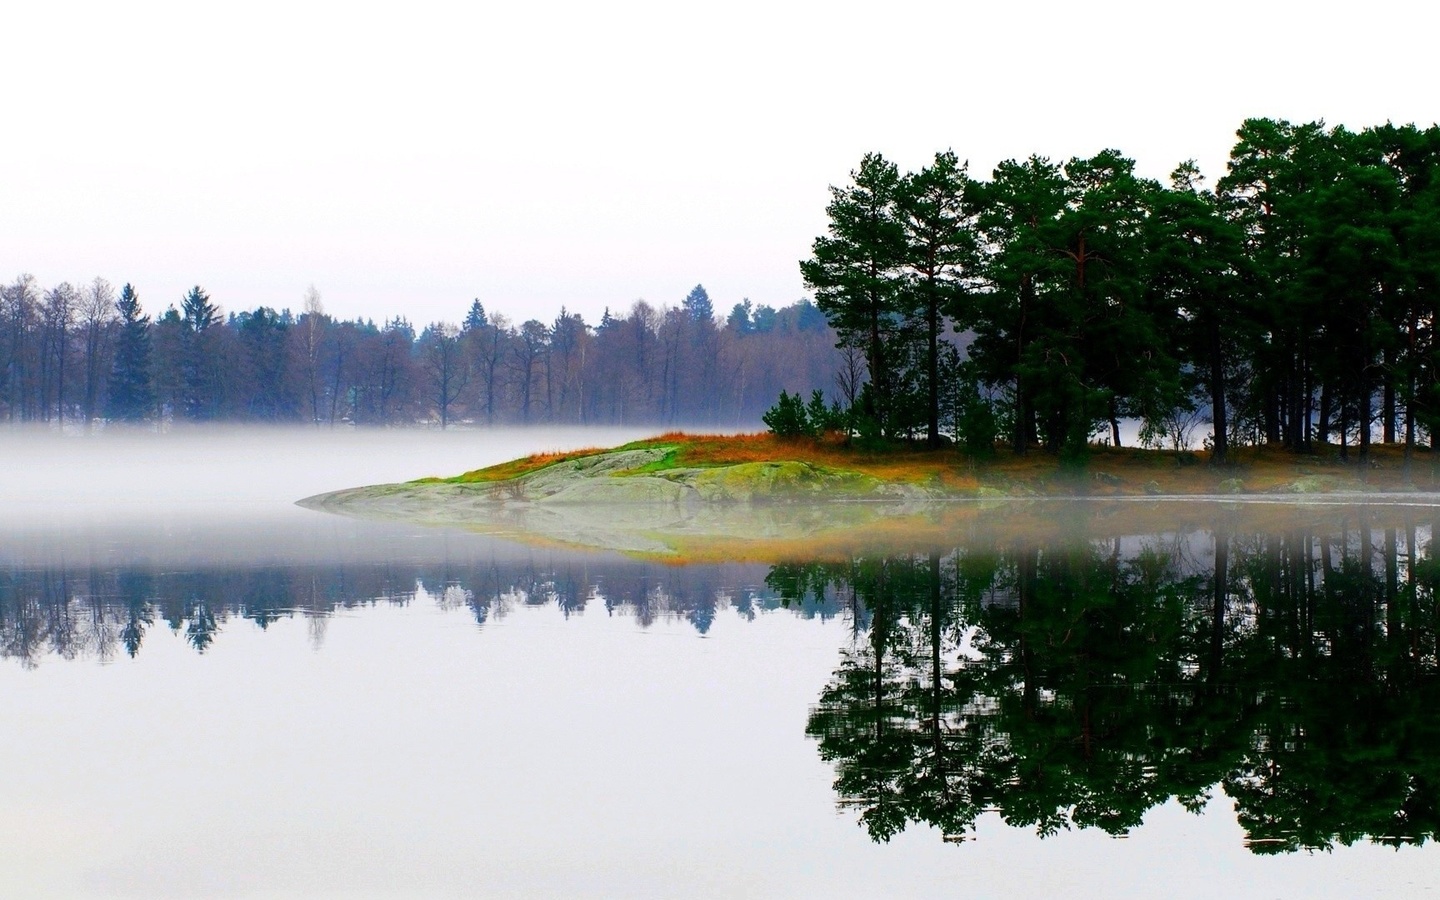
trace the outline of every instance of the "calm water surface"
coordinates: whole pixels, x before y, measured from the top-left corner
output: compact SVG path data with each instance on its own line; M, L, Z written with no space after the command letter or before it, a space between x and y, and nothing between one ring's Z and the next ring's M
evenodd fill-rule
M671 566L614 555L510 544L480 535L334 518L289 507L295 497L350 484L461 470L535 449L613 443L624 435L584 433L349 436L284 434L49 440L24 436L7 445L0 533L0 895L17 897L812 896L1412 896L1433 890L1440 811L1440 620L1430 542L1436 515L1421 507L1319 508L1305 522L1271 530L1218 509L1207 525L1139 533L1078 527L1043 542L970 533L944 546L777 564Z

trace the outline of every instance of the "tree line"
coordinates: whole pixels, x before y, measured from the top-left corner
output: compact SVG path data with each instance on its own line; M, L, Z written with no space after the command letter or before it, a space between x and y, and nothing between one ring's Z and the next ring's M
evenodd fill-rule
M999 163L988 180L973 177L952 151L916 172L905 172L878 154L866 154L846 185L831 188L827 233L817 238L800 271L843 344L863 357L864 383L851 402L851 426L879 435L958 439L980 451L1004 442L1021 454L1034 447L1079 456L1097 434L1119 445L1122 419L1140 420L1147 441L1179 443L1194 424L1209 420L1214 462L1223 463L1232 445L1277 444L1301 453L1332 442L1365 458L1377 430L1385 443L1403 441L1408 452L1440 429L1440 128L1389 124L1360 130L1255 118L1241 124L1224 176L1210 187L1193 161L1176 167L1167 185L1136 175L1134 161L1113 150L1061 163L1037 156Z
M755 425L778 391L828 383L844 358L824 317L808 299L778 309L744 300L720 320L705 289L698 284L679 304L657 306L639 300L624 315L605 314L597 325L562 308L554 320L515 322L474 300L460 323L433 322L418 331L401 316L383 323L327 316L317 290L308 290L300 313L263 307L227 314L199 285L153 320L129 283L117 291L102 278L80 287L67 282L44 290L27 274L0 288L0 420L91 426L98 422L145 423L227 421L373 425L436 424L690 424L739 427Z

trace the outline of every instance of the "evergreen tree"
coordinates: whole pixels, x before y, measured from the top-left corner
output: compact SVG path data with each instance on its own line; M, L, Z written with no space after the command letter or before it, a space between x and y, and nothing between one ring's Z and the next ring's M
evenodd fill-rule
M877 153L865 154L848 187L831 187L827 234L814 240L811 257L799 264L805 283L815 291L816 305L824 312L839 336L841 345L860 348L865 354L871 390L866 394L864 415L878 423L884 435L896 432L894 401L897 333L900 323L897 299L901 285L898 268L905 254L905 236L895 208L900 179L897 167ZM761 327L757 310L756 327Z
M120 318L116 340L114 361L109 381L109 416L120 421L137 422L146 419L153 410L154 397L151 385L150 368L151 361L150 318L142 314L138 294L128 282L123 288L115 305Z
M747 298L741 303L735 304L727 318L726 325L733 332L737 334L747 334L753 331L751 316L753 307L751 301Z
M1057 327L1048 292L1041 289L1064 275L1054 225L1068 201L1068 186L1059 167L1046 158L1032 157L1023 162L1004 161L994 171L991 180L976 187L978 226L985 256L983 261L986 289L977 299L973 320L967 322L976 335L969 351L979 376L987 383L1009 390L1007 415L1013 449L1022 455L1038 441L1037 418L1050 352L1040 340Z
M927 442L933 447L940 444L942 336L952 315L971 318L962 307L977 278L978 242L973 215L967 201L969 181L965 167L951 151L937 154L932 165L902 178L897 205L905 236L904 284L898 309L904 318L907 336L914 345L914 356L922 360L917 380L922 384Z
M467 313L463 325L463 330L469 332L485 328L489 323L487 315L481 301L476 297Z
M1429 431L1432 441L1440 429L1440 365L1440 346L1435 339L1435 323L1440 320L1440 125L1421 130L1413 125L1399 126L1387 125L1373 130L1381 159L1392 170L1401 194L1392 224L1397 244L1399 300L1386 310L1398 332L1400 348L1388 374L1403 403L1405 455L1407 466L1415 448L1417 423Z
M1309 450L1312 390L1317 380L1317 335L1328 311L1301 282L1303 229L1312 222L1303 212L1308 193L1329 177L1323 164L1326 138L1321 122L1297 126L1285 121L1259 118L1246 120L1239 129L1226 174L1216 186L1228 213L1245 233L1246 251L1257 268L1256 290L1247 318L1255 323L1256 344L1246 350L1255 363L1255 408L1248 412L1258 420L1264 441L1285 444L1296 450ZM1325 431L1325 414L1321 414L1321 432Z
M767 304L761 304L755 308L750 329L754 333L769 333L775 329L778 318L777 309Z
M182 301L182 318L188 331L195 334L206 332L220 321L219 308L211 302L209 297L198 284L186 294Z
M219 363L215 351L214 329L221 320L219 309L198 284L188 292L182 300L180 337L181 345L181 410L188 419L197 420L214 418L218 409Z
M298 405L285 389L289 355L285 351L289 326L272 308L260 307L253 311L240 314L235 321L244 367L244 376L235 389L240 396L238 404L246 417L267 421L290 420L298 415Z
M1203 188L1199 171L1190 161L1174 170L1170 190L1158 191L1147 227L1147 290L1152 302L1177 312L1170 322L1179 356L1190 361L1195 377L1206 387L1212 414L1212 464L1226 465L1229 451L1228 388L1227 376L1239 354L1240 345L1253 345L1255 336L1245 333L1250 326L1244 316L1245 300L1253 284L1252 269L1243 247L1243 235L1236 223L1226 217L1215 194Z
M1342 400L1354 403L1360 463L1368 461L1375 410L1373 402L1377 387L1388 380L1382 370L1383 360L1392 358L1400 336L1390 319L1401 288L1401 264L1393 226L1400 199L1400 188L1393 172L1380 157L1374 136L1336 129L1330 133L1326 164L1335 177L1306 179L1314 182L1299 205L1301 224L1296 286L1322 310L1320 333L1313 338L1329 365L1332 387ZM1298 427L1309 431L1308 395ZM1307 381L1302 388L1307 396L1313 389Z
M697 284L689 293L682 302L682 307L688 314L691 320L695 322L702 322L713 321L714 315L713 305L703 285Z
M1073 159L1064 167L1074 198L1059 222L1066 242L1060 250L1072 267L1060 296L1066 302L1067 327L1084 368L1075 374L1092 400L1087 402L1088 421L1072 423L1066 432L1071 451L1084 444L1095 423L1109 423L1112 444L1120 446L1120 417L1148 418L1186 402L1180 385L1180 365L1171 347L1175 306L1145 292L1146 259L1145 228L1159 184L1134 176L1134 162L1111 149L1089 159Z

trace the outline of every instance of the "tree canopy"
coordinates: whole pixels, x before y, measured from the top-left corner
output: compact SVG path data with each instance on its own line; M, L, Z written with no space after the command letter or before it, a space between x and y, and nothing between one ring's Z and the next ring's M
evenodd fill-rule
M883 436L976 437L978 420L1021 453L1034 446L1080 457L1096 435L1118 445L1122 420L1138 420L1147 440L1176 435L1178 419L1207 416L1216 463L1236 444L1276 443L1304 453L1327 441L1365 457L1374 436L1411 447L1440 427L1440 346L1435 336L1440 259L1440 127L1381 126L1359 130L1257 118L1242 123L1224 175L1210 188L1192 161L1178 166L1167 184L1137 175L1134 161L1113 149L1060 162L1037 156L999 163L987 179L975 179L950 150L910 174L876 153L866 154L846 185L832 188L827 227L799 268L844 347L861 351L867 376L856 413Z

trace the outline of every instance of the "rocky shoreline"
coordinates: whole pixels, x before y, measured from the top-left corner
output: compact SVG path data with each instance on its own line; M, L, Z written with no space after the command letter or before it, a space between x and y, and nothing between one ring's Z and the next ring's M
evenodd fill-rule
M923 539L959 527L1043 532L1059 519L1085 517L1121 522L1161 522L1174 515L1304 517L1306 509L1322 506L1407 506L1440 508L1440 494L1409 491L1363 491L1337 479L1304 477L1264 492L1225 491L1190 495L1104 495L1107 483L1092 472L1078 485L1098 492L1044 497L1023 483L961 491L941 484L887 481L873 475L796 461L750 462L704 467L668 466L670 448L657 446L604 451L564 460L512 478L466 482L431 480L353 488L316 495L297 502L302 507L346 516L461 528L517 538L656 555L674 555L701 544L743 546L805 541L853 542L885 534Z

